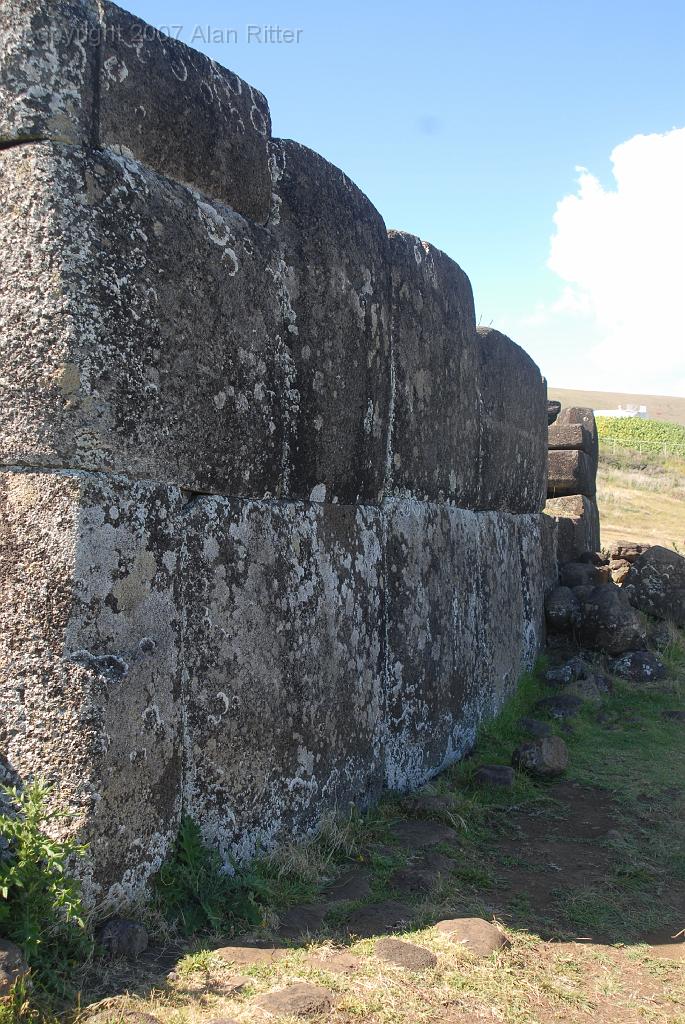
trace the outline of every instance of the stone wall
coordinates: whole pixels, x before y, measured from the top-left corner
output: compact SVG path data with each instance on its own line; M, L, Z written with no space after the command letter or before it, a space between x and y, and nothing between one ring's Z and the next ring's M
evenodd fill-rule
M448 256L411 235L387 231L379 213L344 173L298 143L272 139L267 100L230 72L109 4L85 0L7 0L0 11L0 388L0 677L2 766L8 778L47 777L91 851L83 876L90 901L110 903L138 896L168 852L183 812L192 815L223 855L241 859L314 828L325 811L372 803L383 789L414 788L469 750L480 722L496 712L538 652L543 636L543 597L555 574L555 528L542 511L547 478L546 387L536 366L518 346L495 330L477 331L469 278Z
M554 519L557 525L558 558L560 563L573 561L586 552L600 551L600 523L596 497L596 479L598 467L599 447L597 430L593 410L589 408L570 407L562 410L548 429L549 462L547 492L548 498L544 511Z

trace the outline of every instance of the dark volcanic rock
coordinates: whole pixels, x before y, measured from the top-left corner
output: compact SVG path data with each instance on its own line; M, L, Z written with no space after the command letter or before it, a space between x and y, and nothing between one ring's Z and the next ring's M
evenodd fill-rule
M596 423L593 409L585 407L567 407L562 410L557 420L558 427L574 424L581 424L590 436L590 445L587 453L590 457L593 469L593 486L597 468L599 451L599 443Z
M464 946L469 952L478 957L486 956L509 945L509 941L501 930L494 925L481 919L475 918L460 918L438 922L435 927L440 932L444 934L453 942Z
M619 589L612 585L603 585L595 588L581 604L581 623L579 631L579 639L585 646L612 654L618 654L642 646L646 638L646 631L638 614L631 606L624 589Z
M547 400L547 408L548 426L553 424L557 418L561 410L561 402L554 400Z
M611 672L624 679L637 682L644 682L662 680L666 675L666 667L658 655L649 651L630 651L620 657L611 661L610 666Z
M545 597L545 611L547 622L551 629L558 631L566 631L577 627L580 622L580 603L570 588L565 586L557 586Z
M600 579L599 569L591 563L583 562L577 561L560 565L559 576L560 585L572 588L579 586L595 586L604 581Z
M593 440L592 436L585 426L579 423L570 424L556 423L549 428L548 435L548 449L553 450L579 450L591 455L593 451Z
M259 91L196 50L160 32L134 16L105 0L98 121L100 146L119 149L170 178L191 185L200 192L228 204L240 214L258 223L265 223L270 210L271 184L267 147L271 126L267 101Z
M478 507L484 509L499 509L514 512L539 512L545 505L547 459L546 386L538 367L523 350L506 336L491 328L477 327L480 350L480 389L484 409L480 453L481 488Z
M593 498L596 490L595 477L596 471L590 456L583 452L570 450L553 450L548 452L548 497L552 498L568 495L583 494Z
M112 956L122 956L133 960L148 948L148 932L142 924L130 920L119 918L113 918L102 926L97 935L98 944Z
M562 774L568 766L568 751L566 745L562 739L556 736L542 738L521 745L514 752L512 756L512 765L532 775L544 778Z
M480 785L491 785L503 787L510 787L514 784L515 776L511 767L503 765L483 765L474 773L474 782Z
M407 493L436 501L442 495L464 508L477 508L479 495L479 462L471 457L480 445L481 409L479 384L479 347L476 333L472 289L467 275L448 256L411 234L389 231L388 240L392 280L392 325L395 395L390 479L386 484L390 492Z
M417 971L435 967L437 963L437 957L430 951L413 943L391 938L383 938L378 941L373 949L377 958L408 970Z
M653 546L639 555L635 560L623 583L623 589L632 604L643 612L661 619L671 620L680 627L685 627L685 557L669 549L659 546Z
M545 682L549 685L563 685L585 677L589 674L589 668L586 662L580 657L573 657L562 665L551 668L546 671L544 675Z

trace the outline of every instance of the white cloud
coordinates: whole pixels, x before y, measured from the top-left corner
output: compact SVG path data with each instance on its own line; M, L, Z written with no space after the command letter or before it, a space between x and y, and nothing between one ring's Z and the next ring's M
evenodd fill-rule
M566 352L558 367L542 365L552 383L563 387L566 381L558 377L562 366L576 378L567 385L606 390L685 395L685 129L676 129L663 134L637 135L616 147L611 154L616 188L606 190L595 175L580 167L576 193L560 199L554 217L556 233L551 240L548 267L565 283L558 300L548 306L538 305L522 326L533 331L565 338ZM569 358L568 344L576 346L575 370Z

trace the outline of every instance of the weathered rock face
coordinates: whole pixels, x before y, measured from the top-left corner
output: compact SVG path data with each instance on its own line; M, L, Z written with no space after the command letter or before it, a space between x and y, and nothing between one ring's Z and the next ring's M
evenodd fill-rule
M139 891L150 873L161 864L175 835L180 815L181 749L180 630L176 568L181 547L177 518L182 499L177 488L147 483L129 484L115 477L70 473L6 472L0 475L0 701L4 711L0 744L17 780L39 776L57 785L62 802L68 806L92 849L87 872L96 865L97 878L85 878L89 897L127 898Z
M0 12L0 142L47 138L76 145L89 145L94 131L94 118L96 70L96 49L100 31L100 23L95 4L81 0L4 0Z
M351 801L363 806L379 794L382 777L382 705L383 609L381 532L379 510L351 506L279 504L206 498L193 500L187 519L185 614L185 677L187 717L185 807L201 824L204 834L225 853L244 859L257 849L314 826L324 808L345 807Z
M391 450L386 484L387 492L430 500L451 499L464 508L478 507L480 486L479 457L482 413L479 384L479 344L475 329L475 316L470 282L462 270L445 254L412 235L390 231L389 248L392 272L392 337L394 394Z
M267 146L271 131L270 116L266 98L253 87L202 54L179 41L154 30L144 22L105 0L98 122L100 145L131 155L167 177L190 185L207 196L230 205L239 213L258 223L266 223L270 208L271 186Z
M585 552L597 552L600 547L600 531L599 514L596 502L584 495L574 493L573 495L548 499L545 506L545 513L556 520L558 530L557 539L558 560L560 564L574 560Z
M406 790L468 750L480 722L498 709L538 651L543 636L543 593L556 582L556 522L541 514L546 480L545 383L526 353L498 331L476 331L469 279L450 258L412 236L387 232L379 213L341 171L296 142L271 141L267 101L245 82L104 0L7 0L0 12L0 144L0 322L0 699L0 764L4 778L46 777L74 818L67 827L91 843L84 874L88 899L119 904L142 893L176 837L182 803L224 855L242 856L314 827L326 809L370 802L384 785ZM413 913L391 900L348 928L396 927Z
M589 441L584 435L584 449L590 457L596 475L599 450L599 444L597 428L593 410L586 407L569 407L563 409L559 414L556 420L555 427L559 429L566 426L580 425L589 436Z
M591 457L584 452L575 450L550 450L549 455L548 478L548 493L550 497L557 497L582 494L592 497L596 490L595 479L596 471L593 465Z
M521 672L531 664L541 640L543 629L541 554L539 540L539 516L517 517L494 513L478 514L445 506L390 499L385 504L387 519L387 660L388 670L386 775L389 787L407 789L418 785L471 747L479 722L495 713L514 687Z
M586 427L579 423L555 423L548 428L548 449L553 450L580 450L592 455L594 448L594 439Z
M546 385L537 366L523 350L504 335L494 329L478 327L477 332L480 344L480 384L483 413L482 418L480 454L480 487L478 508L499 509L515 512L539 512L544 507L547 482L547 462L545 454L548 427L545 414Z
M298 407L294 365L287 344L287 321L283 306L287 292L281 258L267 234L232 212L122 157L47 144L13 148L0 153L0 193L4 214L0 227L0 354L2 407L13 410L0 427L0 458L3 463L121 472L135 477L168 480L192 490L271 495L288 494L290 448Z
M579 634L580 642L589 647L599 649L611 654L618 654L628 650L642 647L646 638L645 629L639 616L631 606L625 593L611 584L606 584L595 588L581 601L581 620Z
M680 627L685 627L685 558L674 551L660 546L653 546L644 551L634 561L623 583L623 589L631 603L637 608L646 613L661 619L671 620Z
M299 400L291 452L292 468L288 493L297 498L346 503L377 501L382 497L388 440L390 389L390 282L385 224L371 203L343 172L306 147L293 142L276 140L271 145L274 200L268 229L282 246L287 268L284 272L283 297L288 318L287 339L295 367Z

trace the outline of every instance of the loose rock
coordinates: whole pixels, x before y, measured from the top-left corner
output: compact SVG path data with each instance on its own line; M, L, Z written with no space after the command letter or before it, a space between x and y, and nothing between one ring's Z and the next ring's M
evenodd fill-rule
M322 1013L332 1008L337 999L334 993L324 987L302 983L297 983L286 988L259 996L254 1000L254 1004L273 1015L289 1015L297 1017L302 1017Z
M685 557L669 549L659 546L654 546L645 551L636 558L623 584L623 589L634 606L644 612L661 619L671 620L681 627L685 627Z
M580 657L574 657L560 666L547 670L544 676L545 682L551 685L565 685L575 680L587 677L589 673L589 667Z
M477 784L486 785L491 785L503 787L509 787L513 786L515 778L514 772L511 767L502 765L483 765L474 773L474 780Z
M264 963L271 963L285 956L287 952L286 948L271 946L260 947L256 946L226 946L214 950L214 955L229 964L240 966L247 966Z
M632 565L641 555L650 549L650 545L623 540L615 542L610 549L609 553L612 561L625 561Z
M572 629L580 624L580 605L578 600L571 589L565 586L558 586L552 590L545 600L545 610L547 622L551 629L562 631Z
M392 938L383 938L376 943L374 951L377 958L408 970L417 971L435 967L437 963L437 958L431 951L412 943Z
M445 920L438 923L436 929L449 937L452 942L462 945L474 955L480 957L486 956L509 945L509 941L500 929L484 920L476 918L458 918L460 919Z
M9 991L13 984L28 972L28 965L24 959L22 949L8 940L0 938L0 995L4 995Z
M577 561L564 564L560 568L559 575L560 585L571 588L579 586L591 585L596 586L605 581L600 575L599 569L591 563Z
M636 682L647 682L663 679L666 675L666 667L658 655L649 651L631 651L610 662L610 668L612 673L624 679Z
M624 589L619 589L612 585L597 586L582 603L579 636L582 643L590 648L602 650L610 654L619 654L643 645L646 637L645 629L639 616L631 606Z
M369 872L363 869L350 872L339 879L326 890L326 899L330 902L336 902L365 899L370 893L370 879Z
M582 699L576 696L565 694L561 694L554 696L541 699L535 705L535 709L540 712L546 714L555 719L566 719L572 717L577 714L582 705Z
M532 775L545 778L562 774L568 766L568 750L565 743L559 736L549 736L519 746L512 755L512 764Z
M124 957L130 959L135 959L148 948L148 933L143 925L131 920L120 918L113 918L105 923L100 929L97 936L97 940L100 946L112 957Z

